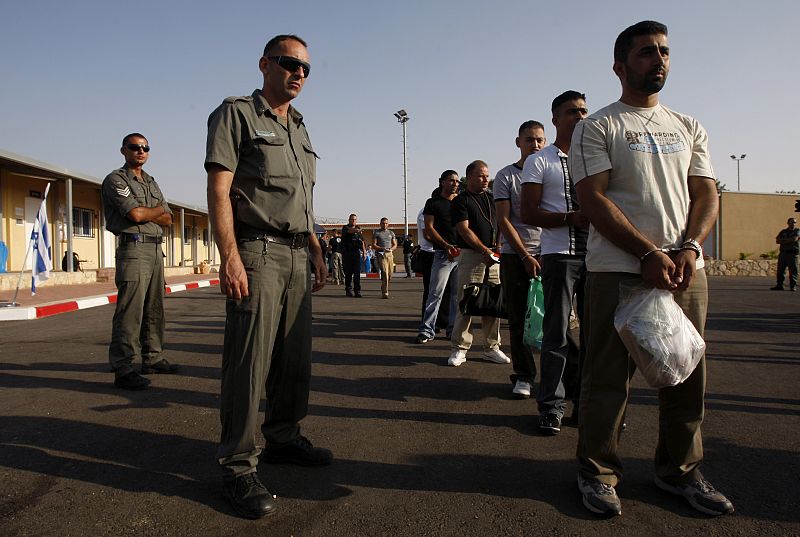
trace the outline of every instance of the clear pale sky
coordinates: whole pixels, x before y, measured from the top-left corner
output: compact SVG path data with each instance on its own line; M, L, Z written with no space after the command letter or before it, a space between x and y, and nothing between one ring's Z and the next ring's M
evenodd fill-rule
M361 222L377 222L381 216L403 222L402 135L392 112L408 110L409 219L412 223L443 169L454 168L462 174L468 161L485 159L492 173L520 157L513 141L520 122L535 118L546 124L548 140L555 139L549 109L553 97L570 88L586 93L590 111L619 99L620 83L611 70L613 41L624 27L647 18L668 25L672 68L660 98L664 105L697 118L708 130L715 173L730 190L736 190L736 164L729 155L748 154L741 164L741 191L800 190L793 133L800 118L794 95L800 85L799 60L791 42L800 22L800 2L784 0L743 3L675 0L671 2L411 1L400 2L344 1L240 2L115 0L61 2L32 0L4 5L0 49L0 148L101 178L123 162L118 150L123 135L134 130L146 134L153 148L146 170L156 177L169 199L205 207L204 154L207 116L226 96L249 94L263 83L256 64L266 41L277 33L296 33L308 41L313 70L295 106L303 113L319 159L315 204L317 220L346 219L349 212L358 212Z

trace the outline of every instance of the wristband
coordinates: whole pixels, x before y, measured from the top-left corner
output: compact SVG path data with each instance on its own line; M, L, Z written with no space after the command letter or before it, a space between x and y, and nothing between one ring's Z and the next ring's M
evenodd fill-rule
M656 248L648 251L639 258L640 262L644 262L645 258L649 256L651 254L657 252L666 252L666 250L662 248Z

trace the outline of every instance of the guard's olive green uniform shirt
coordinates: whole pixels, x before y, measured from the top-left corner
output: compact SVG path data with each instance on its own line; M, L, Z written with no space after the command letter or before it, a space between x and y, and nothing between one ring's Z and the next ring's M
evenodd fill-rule
M282 125L260 91L256 89L250 97L228 97L209 117L205 168L215 163L234 173L231 191L235 220L256 229L291 234L301 233L310 234L314 229L312 200L317 156L313 149L301 114L289 106L287 126Z
M123 167L112 172L104 179L102 187L102 198L107 230L117 235L121 233L142 234L159 236L163 234L162 226L154 222L149 222L137 224L125 216L133 209L139 207L153 208L161 205L167 213L172 213L162 192L154 179L142 170L143 181L139 181L130 169Z

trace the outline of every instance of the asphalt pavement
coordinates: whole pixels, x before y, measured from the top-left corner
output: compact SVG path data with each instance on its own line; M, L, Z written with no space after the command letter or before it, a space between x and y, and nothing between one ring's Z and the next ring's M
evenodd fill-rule
M626 472L619 489L624 516L598 521L582 507L575 483L577 430L566 426L555 438L538 435L535 401L511 398L510 367L484 361L475 347L462 367L447 367L448 343L440 338L422 346L413 343L419 318L421 279L395 278L389 300L380 300L379 281L365 280L363 299L346 298L342 287L328 286L314 297L314 363L309 416L302 423L303 431L315 444L332 449L337 460L323 469L260 464L260 476L279 501L276 515L252 522L236 517L222 496L215 450L218 437L219 370L224 324L224 300L217 285L167 296L167 358L184 366L179 375L154 375L150 389L131 393L114 388L106 360L113 304L34 320L0 322L0 535L5 536L279 536L710 535L799 535L800 356L797 334L800 323L800 293L770 291L771 278L710 278L710 306L707 326L708 360L704 475L735 503L734 515L712 519L653 486L652 460L657 430L657 392L635 377L621 450ZM508 352L508 334L503 322L504 351Z

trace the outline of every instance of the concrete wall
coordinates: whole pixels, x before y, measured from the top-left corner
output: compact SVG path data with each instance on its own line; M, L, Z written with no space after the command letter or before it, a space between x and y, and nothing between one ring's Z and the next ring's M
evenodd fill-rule
M800 194L768 194L729 192L722 192L720 201L721 259L728 260L738 260L740 253L752 253L751 259L759 259L760 254L779 250L774 238L780 230L786 228L786 222L789 217L798 216L794 211L794 202L800 198Z

